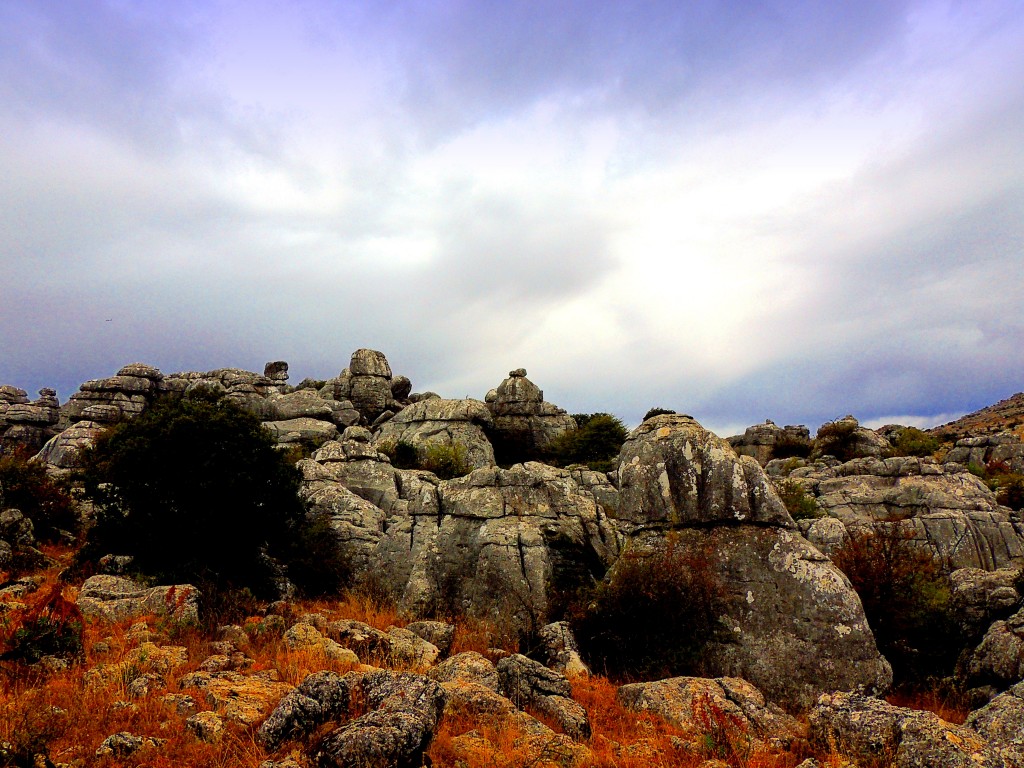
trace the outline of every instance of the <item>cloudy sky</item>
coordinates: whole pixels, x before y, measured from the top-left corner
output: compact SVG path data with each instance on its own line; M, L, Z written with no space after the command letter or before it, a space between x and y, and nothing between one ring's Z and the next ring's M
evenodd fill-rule
M267 360L289 360L293 379L336 376L356 347L380 348L417 389L478 398L522 365L550 400L572 411L611 411L635 425L650 406L674 407L726 435L763 419L811 425L851 412L867 422L937 423L1024 390L1024 8L1020 0L909 1L709 0L628 3L617 0L228 1L0 0L0 383L57 388L63 402L80 384L138 359L170 371L235 366L259 371Z

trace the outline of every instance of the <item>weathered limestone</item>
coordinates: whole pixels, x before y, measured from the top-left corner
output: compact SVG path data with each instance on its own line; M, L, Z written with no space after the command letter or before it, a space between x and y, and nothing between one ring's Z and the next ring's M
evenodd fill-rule
M83 614L96 616L112 622L149 615L167 616L179 622L198 624L199 591L189 584L144 588L127 578L105 575L89 577L82 585L77 602Z
M945 461L984 466L993 463L1005 464L1009 472L1024 473L1024 444L1019 436L1009 433L998 434L964 438L957 441L954 448L945 456Z
M4 385L0 390L0 453L23 449L31 453L37 453L48 440L59 432L57 425L60 416L59 403L54 390L47 388L39 390L39 399L29 402L24 390Z
M965 726L974 730L1003 758L1009 768L1024 768L1024 683L1019 683L1006 692L995 697L983 707L972 712L965 721Z
M770 420L766 420L763 424L753 425L745 430L744 434L728 438L729 442L737 454L751 456L763 467L772 459L796 456L805 456L810 453L812 446L809 430L802 425L780 427Z
M859 599L846 579L826 557L802 538L760 466L751 457L737 457L727 442L711 434L686 415L658 415L646 421L629 435L620 455L620 501L618 515L632 533L630 547L639 557L657 550L669 531L677 550L707 559L722 589L722 621L730 636L709 642L702 659L709 674L745 678L773 700L789 708L808 709L821 693L834 690L884 691L891 682L891 668L877 650Z
M471 399L455 400L431 398L406 407L383 425L373 439L376 446L406 442L420 449L433 445L450 447L461 446L465 450L467 463L475 469L495 465L494 451L485 434L485 429L493 425L491 414L483 402Z
M930 550L941 567L948 572L961 568L978 568L987 570L1024 564L1024 528L1012 511L999 505L989 487L959 464L939 464L930 458L897 457L887 459L863 458L832 466L817 464L795 469L789 476L799 481L816 500L820 511L842 522L849 531L898 522L905 530L910 530L917 545Z
M796 740L805 736L805 730L798 721L767 701L760 691L745 680L727 677L714 679L690 677L677 677L658 681L625 685L617 690L617 700L630 710L652 712L684 731L684 739L694 744L700 745L706 733L706 721L712 721L712 710L722 713L724 722L735 731L735 736L744 735L759 745L786 749Z
M493 425L489 432L498 462L504 465L538 458L550 442L563 433L576 429L575 421L563 410L544 400L542 391L526 377L526 370L521 368L510 371L509 376L486 398L487 406L494 418Z
M513 628L538 627L546 622L549 593L553 587L587 583L601 576L618 554L619 542L616 527L593 496L578 486L570 472L531 462L508 469L483 468L455 480L439 482L431 473L393 469L369 443L358 440L357 428L350 428L341 442L326 443L311 460L299 463L304 475L303 493L317 511L327 514L343 548L360 572L397 598L415 616L457 610L492 619Z
M99 422L91 421L79 421L51 439L46 443L37 456L39 460L46 462L50 467L60 470L69 470L78 468L82 466L84 452L95 443L96 439L103 433L105 426Z
M937 765L946 768L1005 768L1004 761L986 738L970 728L949 723L930 712L896 707L878 699L847 693L834 693L822 697L810 715L810 738L812 745L824 752L836 751L856 760L858 764L880 762L893 768L930 768Z

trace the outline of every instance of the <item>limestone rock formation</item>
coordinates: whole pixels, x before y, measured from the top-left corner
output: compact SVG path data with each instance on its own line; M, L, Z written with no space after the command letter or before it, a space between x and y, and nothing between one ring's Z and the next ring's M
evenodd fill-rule
M121 368L114 376L85 382L61 409L61 426L65 427L76 422L93 418L98 411L86 412L92 406L107 406L101 412L107 414L104 421L117 422L138 415L150 404L160 391L164 376L157 368L141 363L132 363Z
M1005 464L1008 470L1015 473L1024 473L1024 443L1018 435L1010 433L996 434L964 438L957 441L954 448L949 451L945 458L946 462L956 462L966 465L971 464L985 466L990 463Z
M801 425L780 427L768 419L762 424L754 425L746 429L743 435L731 437L727 439L737 454L750 456L763 466L773 459L808 455L812 447L809 430Z
M198 624L199 591L191 585L160 586L145 588L126 578L98 574L87 579L81 587L77 601L79 609L86 615L96 616L112 622L149 615L167 616L182 623Z
M575 421L562 409L544 400L542 391L526 377L526 370L521 368L510 371L508 377L485 399L494 419L490 434L498 462L503 465L538 458L546 446L561 434L576 429Z
M974 649L964 652L958 662L956 674L959 681L967 688L989 687L997 691L1024 680L1024 609L1006 619L993 622L978 645Z
M1019 683L1004 693L997 696L981 708L970 713L964 725L974 730L1002 757L1010 768L1021 768L1024 764L1024 683Z
M530 706L555 720L566 734L577 740L585 740L591 736L591 727L586 710L572 699L571 685L564 675L520 654L513 654L497 661L497 672L501 691L519 708Z
M999 505L989 487L959 464L939 464L930 458L899 457L886 459L862 458L837 465L815 464L794 470L789 476L799 481L806 491L814 496L820 510L831 517L840 520L848 530L868 528L876 523L887 524L898 523L912 531L915 544L928 548L947 573L959 568L979 568L987 570L1024 563L1024 528L1012 511Z
M471 399L453 400L431 398L413 404L405 408L384 424L373 439L377 446L406 442L420 449L433 445L461 446L465 449L467 462L474 468L494 466L495 462L493 449L485 434L485 429L491 427L493 422L490 412L483 402Z
M295 691L285 696L260 728L257 737L268 750L274 751L286 741L304 737L323 725L333 723L337 726L318 742L316 754L310 755L316 764L324 766L374 765L383 768L420 768L444 709L446 698L445 690L434 681L418 675L385 671L353 673L342 676L326 671L308 676ZM357 715L359 708L366 713Z
M392 372L386 357L380 352L368 349L359 349L354 352L351 358L349 367L343 370L338 377L330 382L334 400L350 400L366 424L371 424L388 409L394 411L398 409L392 391Z
M59 403L54 390L47 388L40 389L38 400L29 402L24 390L4 385L0 390L0 453L21 449L34 453L40 450L47 441L59 432L57 425L60 416Z
M37 456L39 460L44 461L51 469L67 471L81 467L83 463L84 452L95 443L96 439L103 433L105 426L97 421L79 421L52 438L46 443Z
M569 472L533 462L506 470L493 467L479 469L464 477L442 482L427 472L394 469L355 428L348 429L342 441L325 444L310 460L299 463L304 475L303 493L316 511L327 514L343 548L358 571L397 598L405 609L420 617L438 610L456 610L494 619L513 628L538 627L546 623L551 590L599 579L620 551L617 528L593 496L576 483ZM387 562L386 569L372 566Z
M779 704L796 709L810 708L821 693L834 690L885 690L891 682L891 668L877 650L859 599L846 579L826 557L802 538L760 466L751 457L737 457L726 441L711 434L686 415L656 415L632 432L620 455L620 498L618 518L629 525L632 551L639 556L655 550L670 531L675 549L708 558L722 589L724 607L720 620L728 629L729 638L710 642L703 659L709 673L746 679Z
M972 637L984 632L994 621L1007 618L1020 606L1022 597L1019 587L1021 571L1015 568L1007 568L989 571L973 568L956 569L950 576L952 609L966 637Z
M881 457L893 447L886 438L872 430L860 426L859 422L852 414L822 425L819 429L814 441L813 452L815 456L834 456L841 460L869 457Z
M893 768L929 768L936 765L945 768L1005 768L1005 762L985 737L970 728L949 723L930 712L896 707L878 699L847 693L823 695L810 715L810 737L812 744L824 752L837 751L854 759L859 764L879 761Z
M719 719L736 731L736 735L744 734L758 744L787 748L796 740L805 736L805 730L797 720L767 702L761 692L745 680L727 677L714 679L690 677L676 677L653 682L629 684L619 687L616 697L621 704L632 711L651 712L683 730L687 742L701 744L706 732L706 726L701 720L712 721L714 710L725 716Z

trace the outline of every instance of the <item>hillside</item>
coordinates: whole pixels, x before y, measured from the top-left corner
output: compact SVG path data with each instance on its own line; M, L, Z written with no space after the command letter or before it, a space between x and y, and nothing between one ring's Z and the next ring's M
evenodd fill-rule
M944 441L953 441L970 436L990 435L1002 432L1012 432L1024 438L1024 393L1017 394L943 425L927 430Z

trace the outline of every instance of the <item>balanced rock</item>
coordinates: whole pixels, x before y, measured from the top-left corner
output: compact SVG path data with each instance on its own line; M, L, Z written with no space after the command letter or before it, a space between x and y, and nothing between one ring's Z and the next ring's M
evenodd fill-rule
M498 461L504 465L538 458L549 444L561 434L576 429L576 422L564 410L544 401L543 392L527 378L525 369L510 370L509 376L494 390L494 397L486 400L486 404L493 416L493 426L489 432Z

